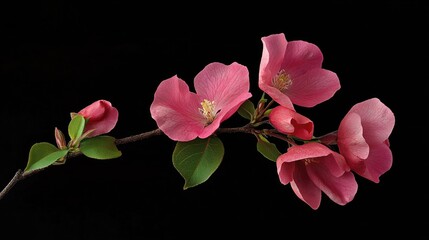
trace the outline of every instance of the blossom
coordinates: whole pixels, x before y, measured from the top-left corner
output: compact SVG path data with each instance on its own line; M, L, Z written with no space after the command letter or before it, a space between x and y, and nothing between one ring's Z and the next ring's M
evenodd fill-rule
M241 104L252 96L249 90L250 86L248 68L235 62L229 65L214 62L209 64L195 76L194 81L195 93L191 92L185 81L181 79L176 75L161 82L154 95L154 99L150 107L151 116L156 122L159 128L171 139L177 141L189 141L198 138L206 138L213 134L219 127L221 123L227 119L238 110Z
M323 55L318 47L311 43L300 40L292 41L288 42L283 33L268 35L270 36L262 37L263 49L259 72L259 88L266 93L275 101L281 105L292 108L294 104L305 107L312 107L331 98L340 87L339 80L336 73L322 68Z
M270 123L272 124L275 129L282 133L291 135L299 138L303 140L308 140L312 139L314 130L314 125L312 121L306 117L300 114L293 110L283 106L278 106L273 108L269 116Z
M322 195L322 191L334 202L340 205L345 205L353 199L357 191L358 186L353 173L350 170L343 156L322 144L315 142L310 142L302 145L295 145L290 147L287 152L279 156L276 162L278 175L281 183L285 185L290 184L295 194L303 201L309 205L312 209L316 210L320 205Z
M98 100L89 105L81 110L77 114L82 116L86 119L86 123L85 127L84 132L93 131L88 134L87 137L92 137L107 133L111 131L115 126L118 120L118 110L114 107L112 105L109 101L105 100Z
M377 183L379 182L379 177L391 168L393 158L389 143L389 137L393 129L395 122L395 117L392 111L377 98L372 98L356 104L355 104L344 117L340 123L338 130L338 136L337 143L340 152L345 158L352 170L363 177Z

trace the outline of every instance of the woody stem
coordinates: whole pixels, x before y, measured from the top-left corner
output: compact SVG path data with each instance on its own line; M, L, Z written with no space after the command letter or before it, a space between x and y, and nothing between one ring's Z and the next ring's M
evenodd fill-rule
M18 169L13 177L3 189L0 193L0 201L15 185L15 184L22 180L39 172L47 168L38 169L27 171L23 171L22 169ZM144 140L156 136L165 134L159 129L154 130L150 131L130 136L114 140L116 145L122 145ZM232 128L220 128L215 132L219 134L226 133L247 133L252 134L254 129L249 125L245 125L247 126ZM80 152L73 152L68 154L64 160L74 158L83 154Z

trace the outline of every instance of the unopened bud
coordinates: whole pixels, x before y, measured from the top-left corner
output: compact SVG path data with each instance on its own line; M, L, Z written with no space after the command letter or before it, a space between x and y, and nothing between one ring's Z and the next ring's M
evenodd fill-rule
M260 113L264 110L265 106L265 102L264 101L260 101L258 104L257 108L257 112Z
M58 148L62 150L67 148L67 145L64 134L56 127L55 128L55 137L56 143Z

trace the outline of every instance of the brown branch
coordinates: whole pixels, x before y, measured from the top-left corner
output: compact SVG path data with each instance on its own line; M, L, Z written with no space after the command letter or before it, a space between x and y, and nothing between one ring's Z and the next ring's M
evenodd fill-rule
M22 180L26 179L26 178L44 170L47 167L30 171L24 171L19 168L13 177L3 189L0 193L0 201L15 185L15 184ZM139 134L126 137L114 140L116 145L122 145L139 141L156 136L164 134L159 128L154 130L150 131ZM238 132L245 133L253 133L253 129L250 125L246 125L246 126L234 128L224 128L218 129L216 133L240 133ZM65 159L70 159L82 155L82 152L72 152L67 155Z
M13 177L0 193L0 199L1 199L14 187L17 182L23 179L23 171L20 169L19 168Z
M118 145L126 144L134 142L143 140L154 136L161 135L164 133L159 129L156 129L154 130L131 136L122 138L115 141L115 144Z
M253 134L255 130L252 126L252 125L249 124L242 127L228 128L219 128L216 132L217 134L228 133L242 133Z

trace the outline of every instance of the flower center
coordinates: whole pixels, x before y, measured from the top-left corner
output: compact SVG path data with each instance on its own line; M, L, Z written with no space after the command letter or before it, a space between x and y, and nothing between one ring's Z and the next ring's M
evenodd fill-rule
M207 125L214 121L215 117L217 113L215 110L215 105L214 101L210 101L206 99L204 99L201 103L202 108L199 108L199 110L203 116L207 119Z
M292 80L289 75L289 74L285 73L287 72L283 69L282 69L273 77L272 82L273 86L282 92L283 92L289 88L292 84Z
M319 160L312 158L308 158L304 160L304 164L307 166L309 164L314 163L318 163L319 161Z

